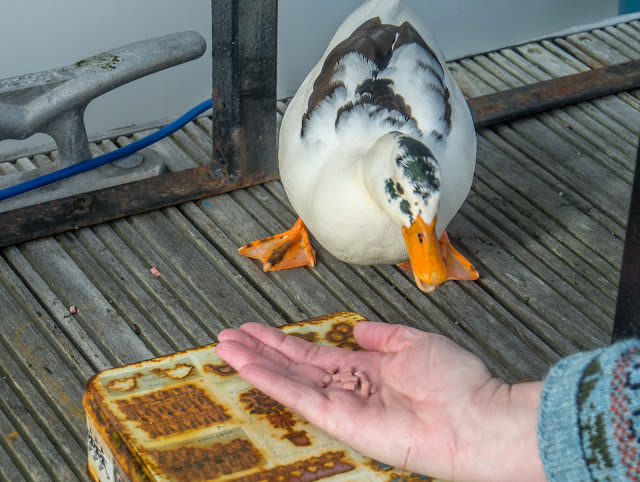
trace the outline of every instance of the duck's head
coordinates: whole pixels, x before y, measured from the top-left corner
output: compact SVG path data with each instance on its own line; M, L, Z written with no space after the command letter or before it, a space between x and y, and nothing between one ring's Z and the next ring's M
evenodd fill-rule
M447 280L447 270L436 232L437 215L441 191L441 174L440 167L433 153L423 142L400 132L391 132L380 137L367 154L367 158L375 162L369 163L364 182L372 197L383 211L401 227L417 285L422 291L430 292Z

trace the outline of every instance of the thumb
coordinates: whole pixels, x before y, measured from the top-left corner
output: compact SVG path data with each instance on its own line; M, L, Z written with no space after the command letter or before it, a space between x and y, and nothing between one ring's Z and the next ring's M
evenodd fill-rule
M357 342L363 349L370 351L377 351L387 353L397 353L421 339L430 335L416 329L396 324L363 321L357 324L354 329L354 335Z

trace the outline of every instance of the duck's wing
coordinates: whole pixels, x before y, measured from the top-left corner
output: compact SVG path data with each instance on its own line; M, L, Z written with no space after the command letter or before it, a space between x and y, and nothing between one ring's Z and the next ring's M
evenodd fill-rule
M348 123L369 122L369 130L381 129L381 134L392 129L407 131L413 135L434 135L440 139L446 137L451 129L451 115L450 92L447 85L446 70L438 56L409 22L398 25L384 24L378 17L366 21L328 54L318 75L315 79L305 110L300 121L302 138L310 131L312 137L326 134L326 125L332 120L335 128L345 122L344 130L348 130Z

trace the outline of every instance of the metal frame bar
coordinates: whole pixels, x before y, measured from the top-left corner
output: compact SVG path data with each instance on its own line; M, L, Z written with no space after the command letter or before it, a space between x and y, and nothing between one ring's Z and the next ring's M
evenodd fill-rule
M276 128L277 78L277 0L212 0L213 38L213 124L216 131L213 136L214 152L220 159L225 159L231 175L262 182L266 179L272 180L278 177Z
M640 59L626 62L537 83L468 100L469 105L476 129L554 109L637 88L640 83Z
M630 207L623 258L612 338L613 342L632 337L640 338L640 146L639 146L636 163L633 186L631 196Z

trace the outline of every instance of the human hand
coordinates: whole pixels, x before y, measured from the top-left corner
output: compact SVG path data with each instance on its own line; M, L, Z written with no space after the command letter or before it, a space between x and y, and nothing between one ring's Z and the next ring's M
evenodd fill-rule
M264 325L248 323L238 329L220 332L216 353L238 371L240 375L257 388L301 415L313 424L362 453L382 462L399 467L405 465L408 470L450 480L545 480L537 446L537 408L542 384L538 382L511 386L491 376L483 361L447 338L399 325L361 321L354 328L356 342L366 351L355 351L313 344ZM318 385L331 365L363 371L378 390L368 397L344 389L336 381L323 389Z

